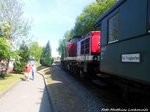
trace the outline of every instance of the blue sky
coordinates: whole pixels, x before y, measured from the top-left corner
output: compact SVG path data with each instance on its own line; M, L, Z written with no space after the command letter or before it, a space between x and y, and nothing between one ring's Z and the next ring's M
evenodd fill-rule
M58 54L56 48L57 50L59 42L58 44L59 39L63 38L64 33L74 27L75 21L77 17L78 16L80 15L85 7L86 6L91 3L95 1L96 0L24 0L25 4L24 9L24 16L32 20L32 27L30 35L33 35L35 41L35 38L40 44L42 46L46 45L47 41L50 40L50 42L52 50L52 54L53 56L57 56Z

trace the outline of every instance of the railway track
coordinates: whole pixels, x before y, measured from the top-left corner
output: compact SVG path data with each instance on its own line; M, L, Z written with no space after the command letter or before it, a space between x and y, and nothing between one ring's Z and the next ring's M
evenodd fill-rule
M104 103L104 105L108 105L105 107L114 107L118 108L116 107L129 108L133 107L135 108L137 107L146 108L150 107L150 101L146 100L150 98L150 96L146 96L142 94L132 93L129 94L129 98L131 99L123 99L122 97L122 93L120 88L114 85L110 85L103 82L99 80L95 80L91 81L87 80L83 80L83 78L80 78L76 76L72 73L68 71L63 69L63 67L59 64L57 64L55 65L62 69L66 74L65 76L73 77L75 81L79 82L81 86L85 86L83 87L85 88L89 91L90 91L91 94L94 95L94 99L95 97L98 101L96 102Z

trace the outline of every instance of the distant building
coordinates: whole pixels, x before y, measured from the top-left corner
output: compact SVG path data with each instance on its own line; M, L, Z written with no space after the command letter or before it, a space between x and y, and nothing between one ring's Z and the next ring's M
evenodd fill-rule
M14 58L10 58L9 65L8 63L8 68L7 72L13 72L14 65L13 65L15 61L15 59ZM6 60L1 60L0 63L0 71L2 71L6 70Z
M13 59L12 57L9 62L8 68L8 72L13 72L14 65L13 65L15 61L14 57Z

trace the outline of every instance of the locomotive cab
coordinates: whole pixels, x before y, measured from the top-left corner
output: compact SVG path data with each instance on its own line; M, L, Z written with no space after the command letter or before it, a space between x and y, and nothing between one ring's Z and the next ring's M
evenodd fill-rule
M100 45L99 47L100 41L100 32L98 31L93 31L89 33L81 38L77 43L78 48L77 53L79 62L80 61L93 61L94 58L92 57L97 57L96 61L97 60L98 62L99 57L98 59L100 51Z
M65 53L66 51L65 60L76 60L77 52L77 41L79 40L80 36L73 36L72 38L68 40L66 47L66 50Z

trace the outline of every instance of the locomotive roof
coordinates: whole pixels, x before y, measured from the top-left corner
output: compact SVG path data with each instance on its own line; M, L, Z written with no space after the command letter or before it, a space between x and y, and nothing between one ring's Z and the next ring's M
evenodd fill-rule
M120 1L116 2L117 3L113 6L101 16L97 19L94 25L94 27L100 26L99 25L101 21L102 20L113 11L126 1L127 0L118 0Z
M68 42L73 39L76 38L78 39L82 37L78 35L71 37L68 41Z

